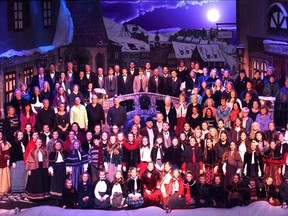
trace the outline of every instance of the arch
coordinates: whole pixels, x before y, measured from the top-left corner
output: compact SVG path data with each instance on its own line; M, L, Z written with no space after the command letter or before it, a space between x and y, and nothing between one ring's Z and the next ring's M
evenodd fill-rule
M274 29L282 30L286 30L288 26L288 14L284 6L280 3L274 3L272 4L271 4L267 11L268 17L268 24L269 28Z
M91 61L92 63L92 57L91 53L87 50L83 48L69 48L71 49L67 49L64 54L64 66L66 66L67 62L72 62L74 67L74 70L78 70L84 68L87 63L88 65Z

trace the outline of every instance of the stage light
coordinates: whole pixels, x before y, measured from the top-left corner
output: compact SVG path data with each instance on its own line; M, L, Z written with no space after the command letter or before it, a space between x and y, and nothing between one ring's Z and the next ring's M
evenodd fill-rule
M216 9L210 9L207 13L207 17L210 22L217 22L219 20L220 16L220 14L218 10Z

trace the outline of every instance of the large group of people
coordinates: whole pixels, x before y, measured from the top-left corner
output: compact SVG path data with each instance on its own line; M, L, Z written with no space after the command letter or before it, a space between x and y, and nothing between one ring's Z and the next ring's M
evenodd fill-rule
M89 65L77 72L73 71L73 64L69 62L66 71L56 72L54 63L46 70L41 66L30 84L22 83L15 91L14 97L6 106L5 114L0 115L0 196L12 193L23 193L29 200L57 199L62 208L98 208L102 209L127 207L136 208L144 206L162 206L168 211L177 208L206 207L229 207L248 204L264 199L272 205L284 205L288 200L288 123L283 131L276 131L267 106L259 102L258 95L272 96L284 101L288 100L288 79L282 89L272 67L268 67L266 76L262 79L258 70L252 79L247 78L245 70L240 70L237 78L233 80L228 69L219 71L214 67L208 74L208 68L200 69L199 63L192 61L189 70L181 60L176 70L169 71L168 67L152 70L149 62L145 63L145 68L135 68L135 63L130 61L129 68L120 68L118 64L113 68L108 68L106 77L101 67L95 74ZM150 92L168 95L163 102L158 104L158 114L145 118L135 114L132 124L128 124L126 108L132 104L121 102L118 96L137 92ZM106 116L94 88L104 89L106 93L104 99L113 98L114 106L110 107ZM171 97L179 97L178 103L172 104Z

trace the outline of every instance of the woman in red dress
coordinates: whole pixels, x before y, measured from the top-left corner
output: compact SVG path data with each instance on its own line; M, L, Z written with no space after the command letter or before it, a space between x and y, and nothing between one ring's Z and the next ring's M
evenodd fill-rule
M154 206L159 205L160 201L161 194L160 189L159 174L155 167L154 163L153 162L149 162L147 165L146 169L142 175L142 179L144 187L144 200L145 206Z

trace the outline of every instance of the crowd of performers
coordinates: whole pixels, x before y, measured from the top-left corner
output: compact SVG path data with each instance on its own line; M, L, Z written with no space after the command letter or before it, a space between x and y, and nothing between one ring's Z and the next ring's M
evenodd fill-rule
M36 86L30 100L25 99L28 93L26 84L15 90L15 98L8 104L7 113L0 121L0 195L23 192L26 198L34 201L51 198L59 200L59 206L66 208L97 208L101 209L116 208L137 208L147 206L160 206L166 209L201 207L230 207L240 205L248 205L253 202L264 200L275 206L284 205L288 202L288 127L277 132L265 105L260 105L258 100L252 97L255 92L250 89L251 81L247 80L242 99L238 98L233 86L233 81L228 81L225 90L221 87L223 80L216 78L212 88L207 87L201 92L201 88L195 85L187 98L187 91L180 94L178 103L172 105L170 96L165 99L156 116L144 119L136 114L131 125L127 125L126 111L116 96L114 106L110 108L106 119L102 107L98 102L97 95L91 93L91 102L83 104L79 84L72 84L70 93L65 92L63 85L58 86L54 99L43 98L46 82L43 87ZM110 131L103 130L106 121ZM183 73L178 71L175 75ZM199 75L199 80L204 75Z

